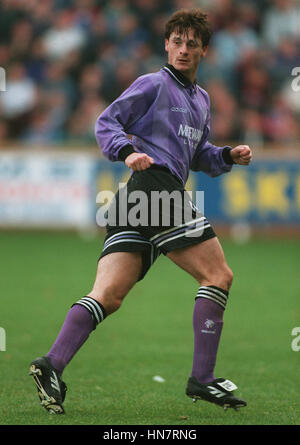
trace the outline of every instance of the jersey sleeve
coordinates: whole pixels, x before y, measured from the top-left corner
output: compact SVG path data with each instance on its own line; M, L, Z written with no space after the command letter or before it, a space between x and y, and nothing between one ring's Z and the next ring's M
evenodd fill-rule
M151 79L151 75L145 75L138 78L132 83L130 87L126 90L110 105L102 113L96 121L95 128L95 134L97 143L105 157L112 161L122 160L121 151L124 147L129 153L134 151L133 146L130 151L130 140L127 135L130 134L130 129L140 118L146 114L149 108L155 99L156 95L156 88L154 83Z
M211 177L215 177L227 172L229 172L232 168L233 162L230 155L231 146L226 146L220 147L214 145L208 141L210 130L210 122L209 99L207 94L207 116L202 137L200 142L196 150L191 163L191 171L202 171Z

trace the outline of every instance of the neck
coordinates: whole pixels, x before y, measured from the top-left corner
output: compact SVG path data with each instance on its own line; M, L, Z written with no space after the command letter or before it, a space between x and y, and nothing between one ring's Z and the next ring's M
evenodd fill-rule
M189 75L189 73L183 72L178 70L174 68L174 66L169 63L167 63L166 66L184 85L185 86L187 86L191 84L194 84L196 80L196 73L193 73Z
M196 79L196 73L190 73L192 74L187 73L183 73L182 74L186 76L184 77L187 77L191 83L195 83Z

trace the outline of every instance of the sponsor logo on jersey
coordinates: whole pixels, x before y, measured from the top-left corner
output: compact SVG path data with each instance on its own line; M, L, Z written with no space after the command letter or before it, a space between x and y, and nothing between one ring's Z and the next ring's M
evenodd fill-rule
M178 136L184 137L190 141L194 141L198 143L200 142L202 135L202 130L186 125L180 124L178 132Z

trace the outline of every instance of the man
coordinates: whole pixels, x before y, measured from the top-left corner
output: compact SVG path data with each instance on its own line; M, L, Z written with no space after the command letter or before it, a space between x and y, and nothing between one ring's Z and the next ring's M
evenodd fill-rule
M194 347L193 368L186 387L186 394L195 400L203 399L224 407L245 407L246 402L234 396L235 385L227 379L215 378L214 369L223 322L223 316L233 275L225 260L222 248L211 226L204 216L189 200L183 199L182 204L174 203L170 206L169 224L164 222L165 206L159 208L158 224L133 225L127 217L131 208L127 199L127 212L115 210L114 217L108 220L107 234L98 266L96 278L92 291L73 305L55 342L46 357L40 357L31 363L30 371L38 388L40 400L46 409L55 413L62 413L66 387L61 378L63 370L97 325L120 307L124 298L137 281L143 278L161 252L196 279L200 285L195 301L194 314ZM212 33L206 15L197 10L179 10L166 22L165 47L169 61L159 72L141 76L116 100L101 114L96 123L96 139L104 154L112 161L122 161L133 171L126 188L127 195L121 195L125 190L120 190L113 201L114 209L119 209L124 197L136 192L143 192L149 200L142 211L153 210L152 192L178 192L184 199L185 195L184 187L190 170L203 171L213 177L230 171L233 164L248 165L251 159L251 151L248 146L226 147L217 147L208 142L210 121L209 114L209 99L207 93L196 84L196 74L199 62L206 54L209 41ZM192 208L192 217L182 219L180 225L175 218L188 208Z

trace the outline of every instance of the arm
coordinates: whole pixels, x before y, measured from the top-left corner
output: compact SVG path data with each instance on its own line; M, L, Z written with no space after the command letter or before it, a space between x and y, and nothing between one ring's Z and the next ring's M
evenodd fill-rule
M247 165L251 162L252 156L252 152L248 145L240 145L230 150L230 155L232 159L235 164L243 165Z
M209 111L208 113L207 122L205 126L202 138L192 160L191 166L191 170L196 171L202 171L212 177L218 176L231 170L233 164L248 165L250 162L252 157L252 153L249 147L245 145L240 145L234 148L228 146L222 147L215 146L208 141L208 138L210 130L209 121L210 123Z
M219 147L212 144L208 141L209 129L207 125L204 130L202 138L192 160L191 166L191 170L196 171L202 171L212 177L218 176L223 173L230 171L234 162L230 154L231 152L231 147L227 146L223 147Z
M129 134L132 127L141 117L145 115L156 97L156 89L149 76L141 76L109 106L106 109L98 118L95 125L95 134L97 142L103 153L109 160L114 161L123 160L129 168L133 168L137 163L140 167L148 165L145 161L146 154L136 153L133 146L127 136Z
M233 164L247 165L251 162L252 156L252 152L248 145L239 145L234 148L228 146L220 147L215 146L207 141L202 148L200 154L193 158L191 169L194 171L203 171L212 177L218 176L223 173L229 172L231 169Z

